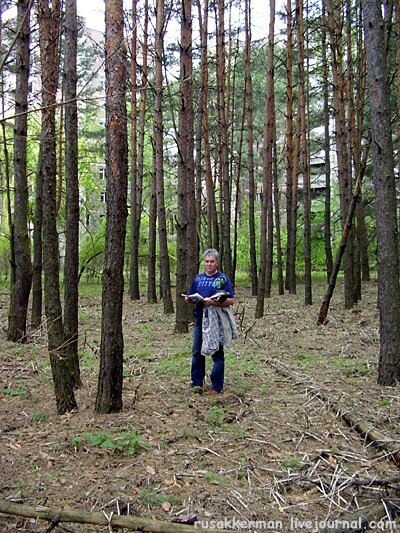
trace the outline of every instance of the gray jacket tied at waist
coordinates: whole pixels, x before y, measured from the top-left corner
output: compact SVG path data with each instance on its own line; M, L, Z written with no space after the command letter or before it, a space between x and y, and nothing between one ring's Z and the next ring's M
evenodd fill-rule
M233 312L231 307L223 307L212 306L203 308L202 327L202 346L201 351L202 355L211 355L217 351L221 345L225 348L229 348L232 341L237 338L238 332Z

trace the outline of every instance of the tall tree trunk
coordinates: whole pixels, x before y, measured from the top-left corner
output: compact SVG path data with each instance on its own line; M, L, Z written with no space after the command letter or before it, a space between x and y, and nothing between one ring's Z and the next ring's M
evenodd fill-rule
M275 228L276 250L276 255L278 291L279 296L284 294L283 258L283 254L281 234L281 225L280 202L280 192L278 180L278 164L277 157L274 157L273 166L274 164L273 180L274 178L273 189L274 210L275 218ZM276 137L276 129L274 135L274 153L277 154Z
M163 146L164 132L162 103L163 105L163 76L162 69L164 53L163 52L163 44L165 32L164 0L157 0L156 9L155 54L155 72L154 105L154 135L155 157L155 170L157 189L157 210L160 257L161 284L164 314L172 314L174 310L171 291L171 284L170 267L168 249L166 219L164 192L164 165Z
M291 0L287 0L286 12L287 20L287 36L286 45L287 49L286 66L286 132L285 136L286 174L286 218L287 234L286 257L286 268L285 285L291 294L296 292L295 253L296 246L295 237L295 232L292 228L292 224L294 205L297 201L297 189L294 188L294 122L293 118L294 110L293 79L293 57L294 53L293 22L292 4ZM295 198L292 197L295 192Z
M43 268L42 255L43 248L42 241L43 213L43 166L42 162L43 156L43 131L40 135L41 140L39 150L37 169L36 175L35 192L34 222L33 235L33 266L32 297L31 326L35 328L39 328L42 322L43 293L42 280L42 272Z
M197 226L195 218L196 210L195 204L193 139L194 127L193 93L192 36L191 0L182 0L181 7L180 84L180 100L178 142L178 206L177 229L177 259L176 282L176 313L175 332L180 333L187 333L189 317L187 304L180 295L186 291L189 283L198 272L197 263L197 239L196 230Z
M29 87L30 37L30 2L26 0L18 0L18 6L17 23L20 30L17 38L16 71L14 143L14 222L13 226L14 234L14 249L15 271L14 281L11 291L7 339L13 341L25 341L28 306L32 280L32 268L28 230L28 187L26 163L27 159L27 116Z
M297 7L298 21L297 25L298 33L298 66L299 78L298 83L299 87L298 104L298 109L301 119L301 166L303 181L303 204L304 226L303 230L304 250L304 297L305 305L312 305L311 257L311 201L310 178L309 160L308 117L307 109L308 105L308 97L306 87L305 48L306 33L304 25L304 20L303 13L304 7L303 0L297 0Z
M232 264L231 236L231 182L229 172L230 167L229 162L228 116L226 79L227 79L225 63L225 26L224 22L225 10L225 5L223 0L218 0L216 7L217 33L216 55L217 81L217 109L218 121L217 132L218 136L217 147L220 173L221 187L221 238L220 247L222 267L227 275L232 278L233 277Z
M137 97L137 72L138 68L137 59L137 27L138 23L137 12L137 0L132 0L132 26L131 49L131 151L131 176L130 199L131 208L130 213L130 296L132 300L140 300L139 273L139 240L140 232L139 227L141 208L138 198L140 194L138 166L138 120Z
M59 270L59 247L56 220L56 170L57 166L56 147L55 108L57 86L59 71L59 43L61 12L60 1L53 1L50 6L48 0L39 0L38 11L42 83L42 162L41 166L43 174L43 239L46 244L46 252L43 257L43 262L45 282L45 307L47 326L48 344L58 413L63 414L76 408L76 402L73 389L74 385L73 372L66 357L60 291Z
M264 299L270 295L272 272L273 223L273 198L272 194L273 178L273 157L275 117L274 82L274 35L275 13L275 0L270 0L270 13L268 42L266 103L264 125L263 166L263 194L261 211L260 230L260 263L259 282L255 315L256 319L262 317L264 313Z
M66 233L64 283L65 287L64 296L64 331L67 355L74 375L74 384L77 388L81 385L78 351L78 306L79 300L78 283L79 261L79 193L78 170L78 118L76 97L77 93L77 7L76 0L67 0L65 6L65 52L64 81L66 105L65 110L65 166L66 188Z
M102 318L99 379L95 408L96 412L108 413L119 412L122 408L123 362L124 343L122 325L124 279L123 277L127 208L128 149L127 144L127 123L125 98L126 86L126 52L123 29L124 25L122 0L105 0L105 51L106 55L105 68L106 90L106 144L107 210L105 256L102 285Z
M321 37L322 57L323 108L324 134L324 150L325 188L324 217L324 231L325 261L327 278L328 282L332 274L333 264L332 241L331 218L331 161L330 115L329 88L328 68L327 47L327 25L325 0L322 0L322 33Z
M156 253L157 231L157 194L156 171L155 167L156 163L155 150L153 141L153 153L151 181L150 201L149 212L149 228L148 232L149 236L148 247L148 272L147 295L147 299L148 303L157 303L156 274ZM155 135L155 125L153 125L154 137Z
M363 0L364 31L367 62L367 77L371 109L372 155L373 160L377 229L378 253L378 299L380 318L380 350L378 374L378 382L383 385L394 385L400 380L400 304L399 269L399 256L397 247L392 244L397 242L396 193L394 171L394 159L391 130L389 83L385 53L385 37L380 2L373 0Z
M247 128L247 154L248 184L249 218L249 243L250 269L252 293L253 296L257 295L258 289L257 254L256 253L256 234L255 211L256 186L254 164L254 148L253 95L252 72L251 47L251 0L245 0L245 93Z
M207 227L206 240L206 247L210 247L219 248L219 230L218 219L215 196L215 190L213 181L211 161L211 154L209 134L208 100L209 96L208 85L208 10L209 4L208 0L204 0L203 15L201 12L200 0L197 1L200 25L201 60L200 67L200 87L199 104L201 111L202 138L204 149L204 167L206 194L206 223Z
M333 103L335 114L336 147L338 164L338 176L340 195L341 214L342 226L345 221L350 203L352 183L351 174L351 161L349 149L348 123L346 119L346 104L348 97L343 64L342 35L343 31L342 0L326 0L329 26L331 51L331 63L333 83ZM353 237L350 232L343 260L345 294L345 307L348 309L353 307L354 301Z
M148 74L148 33L149 17L148 0L144 1L144 23L143 32L142 59L141 80L139 125L138 146L137 178L135 200L136 204L134 209L136 217L135 227L133 239L134 252L135 256L132 260L137 263L134 270L139 269L139 249L140 239L141 217L143 208L142 204L143 190L143 183L145 175L145 142L146 128L147 96L149 87ZM135 286L131 288L131 297L136 296L138 300L140 297L139 274L135 272L133 279ZM131 284L132 282L132 273L131 275Z
M267 242L265 296L269 298L271 294L273 266L273 252L274 236L273 231L274 227L273 212L273 193L274 171L275 121L275 80L274 57L275 16L275 8L276 4L275 0L269 0L270 11L268 45L267 72L267 89L266 120L264 132L263 171L265 187L265 192L267 204L267 222L266 226L267 234Z
M197 215L198 205L196 202L196 190L194 168L194 119L193 96L193 59L192 36L192 8L190 0L181 0L183 8L182 21L181 71L182 91L181 115L180 119L182 127L182 132L180 132L180 138L183 142L182 153L182 166L181 170L186 173L187 207L187 280L191 280L198 274L198 254L199 250L198 243L199 239Z

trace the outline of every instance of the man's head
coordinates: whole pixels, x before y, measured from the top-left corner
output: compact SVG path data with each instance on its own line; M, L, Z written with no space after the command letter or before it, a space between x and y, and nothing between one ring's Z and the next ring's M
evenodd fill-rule
M219 255L218 251L212 248L205 250L204 255L204 261L205 271L207 275L213 275L218 271L219 263Z

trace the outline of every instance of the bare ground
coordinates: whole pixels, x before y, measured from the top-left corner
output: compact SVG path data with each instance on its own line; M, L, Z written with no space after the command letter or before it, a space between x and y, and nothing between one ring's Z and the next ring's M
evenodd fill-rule
M217 399L195 394L189 389L191 335L175 335L173 316L163 316L161 304L154 305L126 300L124 317L125 349L124 411L116 415L96 415L93 409L96 392L100 335L100 296L88 295L81 298L80 356L84 386L77 393L79 411L64 417L56 414L44 333L32 331L28 344L20 346L6 341L8 296L4 288L0 296L0 318L2 329L0 341L0 500L65 509L126 513L168 521L193 515L205 525L217 520L228 529L241 522L250 531L322 530L321 521L347 518L358 509L395 499L400 489L397 468L390 456L346 425L331 407L336 401L398 444L400 388L376 385L379 344L375 282L365 285L363 299L352 311L344 310L339 286L325 327L315 326L324 286L315 286L313 307L304 307L301 286L297 296L274 296L266 301L264 319L253 319L255 302L247 289L237 289L235 309L241 334L226 358L226 390ZM44 522L0 514L0 531L46 531L49 526ZM54 531L108 531L108 527L61 524Z

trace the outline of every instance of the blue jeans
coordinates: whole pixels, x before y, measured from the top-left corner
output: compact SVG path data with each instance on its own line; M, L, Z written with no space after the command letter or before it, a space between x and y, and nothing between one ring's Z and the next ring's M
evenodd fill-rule
M202 336L202 319L196 318L194 329L192 353L192 360L191 373L192 387L198 386L203 387L204 385L205 375L206 357L201 354ZM223 346L220 345L219 350L212 355L213 365L210 376L211 382L211 388L219 392L223 391L224 379L224 353Z

